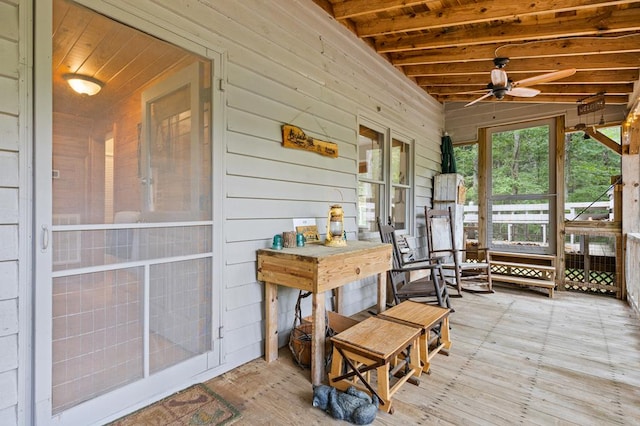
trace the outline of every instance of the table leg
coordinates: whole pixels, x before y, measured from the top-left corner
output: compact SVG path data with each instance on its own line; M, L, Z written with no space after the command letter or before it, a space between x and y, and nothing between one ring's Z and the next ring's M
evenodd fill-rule
M450 332L449 317L445 317L447 318L444 318L441 326L441 340L444 345L444 348L448 350L451 348Z
M313 385L321 385L325 378L325 349L326 329L325 314L326 310L325 301L325 293L321 292L312 294L312 342L311 349L311 380Z
M342 303L343 299L343 287L341 286L334 289L333 288L334 304L334 311L338 313L342 313L343 311Z
M278 358L278 300L277 296L278 288L277 284L271 283L265 283L265 358L266 362L272 362Z
M383 312L386 308L386 304L387 282L387 273L383 272L378 274L378 294L377 311L378 313Z

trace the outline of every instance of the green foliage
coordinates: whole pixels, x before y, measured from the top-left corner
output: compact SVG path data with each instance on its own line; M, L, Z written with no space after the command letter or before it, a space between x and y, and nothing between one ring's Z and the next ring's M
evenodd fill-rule
M541 126L497 133L493 133L492 144L492 195L508 195L541 194L547 193L549 188L549 147L548 143L549 131L549 126Z
M478 172L477 168L478 164L478 148L477 144L470 144L468 145L464 145L454 146L454 155L456 159L457 168L457 172L463 175L466 189L466 200L465 204L472 202L477 205L478 197L478 193L477 189L478 185Z
M595 201L609 188L611 176L619 175L621 171L621 157L593 139L584 139L582 132L571 133L566 145L565 153L566 157L565 162L566 202L590 202ZM609 137L619 142L620 133L619 132L609 132Z
M554 191L549 186L549 126L539 126L493 134L491 163L492 191L494 195L512 195L543 194ZM568 134L565 155L565 186L567 202L594 202L610 187L610 176L620 175L621 157L593 139L584 139L581 132ZM464 176L467 191L467 201L477 202L477 166L478 152L476 144L453 147L459 172ZM614 141L620 142L620 128L618 126L600 130Z

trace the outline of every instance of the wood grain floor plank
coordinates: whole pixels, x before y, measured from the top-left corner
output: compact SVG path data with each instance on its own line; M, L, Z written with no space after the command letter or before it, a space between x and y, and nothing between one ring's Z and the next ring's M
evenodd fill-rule
M395 414L379 412L373 425L604 425L640 425L640 321L624 302L610 298L557 291L554 300L536 293L498 287L495 294L464 294L463 298L451 299L456 311L450 316L452 347L449 356L439 355L432 359L431 374L422 374L419 386L405 384L394 396ZM287 347L279 349L279 360L268 364L257 359L207 382L210 387L240 409L242 416L238 424L316 425L346 424L332 419L321 410L311 407L312 392L308 370L302 370L293 363ZM369 314L363 312L353 316L362 320Z

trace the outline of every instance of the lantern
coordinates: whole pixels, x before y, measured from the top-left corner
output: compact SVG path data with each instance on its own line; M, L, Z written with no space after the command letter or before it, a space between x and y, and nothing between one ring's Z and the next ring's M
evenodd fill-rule
M326 234L325 245L332 247L341 247L346 246L346 241L344 237L344 213L341 205L336 204L331 206L328 215L327 232Z

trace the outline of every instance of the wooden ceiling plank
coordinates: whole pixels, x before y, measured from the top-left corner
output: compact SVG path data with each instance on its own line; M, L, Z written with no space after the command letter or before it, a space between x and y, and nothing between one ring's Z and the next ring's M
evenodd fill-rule
M347 0L342 2L333 4L333 13L335 18L339 20L370 14L394 10L406 7L410 7L420 5L426 2L423 0L419 1L413 0Z
M467 25L500 20L509 21L528 16L559 13L576 10L633 3L638 0L620 0L616 1L596 0L540 0L533 2L534 8L530 2L503 1L486 0L478 3L468 4L446 8L436 13L428 13L417 16L404 16L382 19L372 19L357 25L357 33L359 37L371 37L388 34L428 30L453 26ZM383 3L379 0L371 3ZM338 6L334 5L334 12Z
M627 69L638 69L640 65L640 51L635 53L592 55L586 55L570 57L557 57L541 60L536 58L530 59L520 59L509 63L505 69L514 81L521 79L513 75L522 72L531 72L544 73L569 68L575 68L581 71ZM472 62L451 63L419 65L403 67L406 75L412 77L445 74L484 74L488 76L494 65L490 63Z
M103 19L93 19L91 24L84 33L80 41L86 48L86 52L79 45L77 51L82 53L84 60L81 66L76 72L95 77L103 65L112 57L114 53L121 49L123 45L127 45L128 39L127 34L117 28L113 30L113 24L107 20L101 17Z
M439 49L430 49L414 52L406 52L390 54L390 59L393 65L400 66L428 64L449 62L490 60L497 56L508 57L512 59L537 58L564 56L573 56L593 54L640 52L640 33L617 36L585 37L569 39L530 41L530 42L509 44L495 43L483 45L454 47Z
M557 82L547 83L547 85L559 84L576 83L588 84L589 83L608 84L631 83L639 80L640 74L639 70L619 70L613 71L607 70L605 71L592 71L584 72L578 71L574 75ZM472 75L445 75L416 77L416 83L423 87L434 85L475 85L486 86L488 82L488 75L470 74ZM524 73L517 76L522 79L532 77L537 73Z
M152 44L154 39L143 33L127 31L123 32L128 36L127 43L120 46L117 52L102 64L96 75L97 78L108 84L116 84L122 74L122 70L128 67L142 57L142 53Z
M76 61L71 61L68 55L73 55L73 49L76 45L86 27L91 20L90 14L83 9L75 8L64 11L65 15L60 19L57 14L54 14L54 20L59 22L59 26L53 29L54 36L52 46L52 68L54 72L75 72L74 66L78 66L82 64L69 63ZM53 12L64 12L57 8Z
M537 40L546 40L564 37L592 36L625 32L635 32L640 31L640 7L597 14L587 20L582 17L574 18L560 18L556 20L539 23L533 20L526 23L504 23L499 25L458 28L444 30L416 36L387 38L376 42L376 50L380 53L404 52L425 49L476 45L490 43L510 43Z
M624 95L633 92L633 84L629 83L627 84L549 84L529 86L546 94L560 94L591 95L603 92L609 95Z

